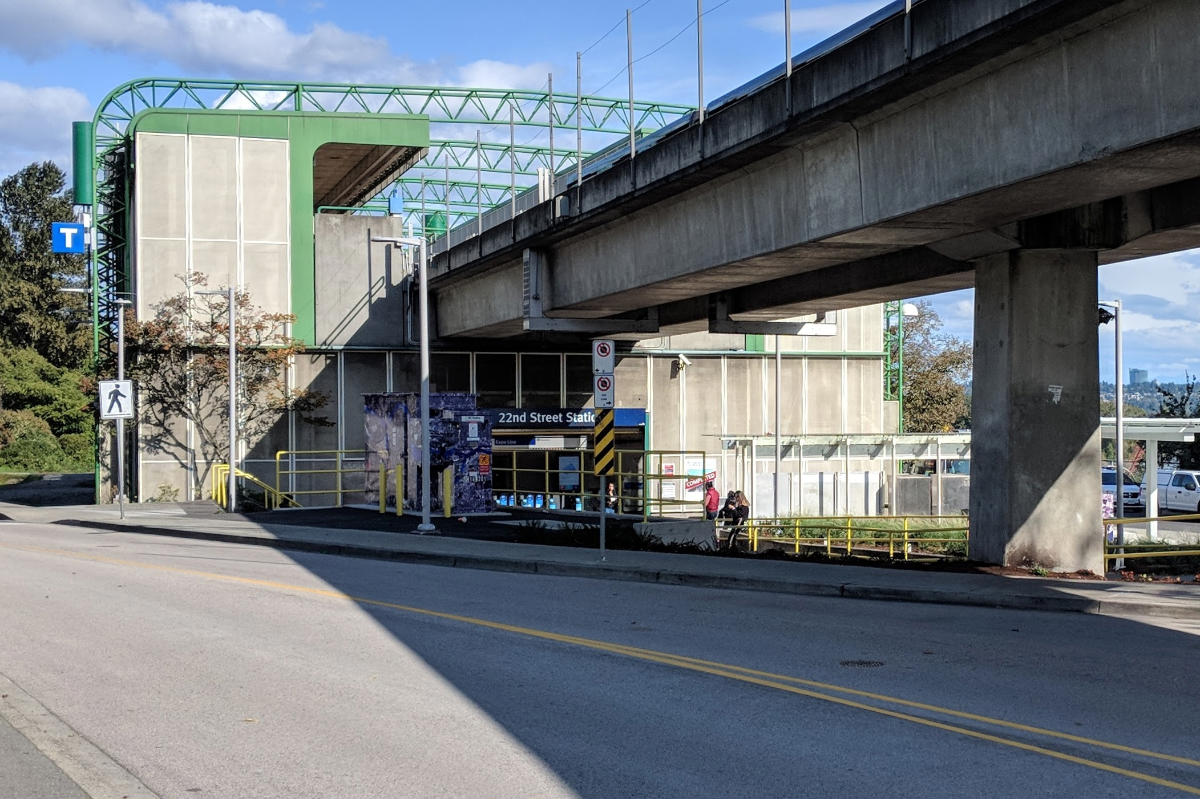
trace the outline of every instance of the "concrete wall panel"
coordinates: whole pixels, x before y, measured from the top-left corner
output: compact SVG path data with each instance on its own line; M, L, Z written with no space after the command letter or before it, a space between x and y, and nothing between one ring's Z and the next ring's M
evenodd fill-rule
M730 433L740 435L761 433L763 422L761 396L762 369L758 358L725 358L725 375L723 383L725 402L724 424L713 428L710 433ZM714 395L722 384L720 380L715 380L712 385Z
M325 345L350 345L362 347L394 346L402 341L403 311L404 301L400 283L412 272L412 248L368 241L373 237L401 237L405 233L400 218L356 216L337 214L318 214L315 219L315 292L317 341Z
M219 289L238 284L238 260L239 248L236 241L194 241L191 246L192 255L189 273L206 275L208 279L207 285L210 290Z
M365 436L364 421L365 416L363 394L370 393L381 393L387 391L386 378L385 352L344 352L343 357L344 365L342 423L344 427L343 441L345 449L358 449L365 446Z
M845 400L847 408L847 432L870 433L882 432L882 415L883 365L880 359L851 359L846 361L847 375L847 396Z
M187 207L186 203L187 181L187 137L180 135L138 133L136 139L135 195L138 216L137 235L144 238L184 238L187 233Z
M680 427L680 391L678 378L672 376L671 359L658 357L648 359L648 367L651 371L651 383L653 387L653 402L650 410L653 428L652 449L663 450L677 450L681 448Z
M138 316L144 319L153 315L155 306L167 298L183 291L185 287L183 280L187 273L187 243L182 240L143 239L138 242L138 252L135 269L136 276L135 283Z
M194 136L189 136L189 171L191 203L191 216L190 233L194 240L235 240L239 237L238 200L238 162L237 139L233 137Z
M336 355L316 353L298 356L295 363L296 385L300 388L308 388L326 395L327 402L313 414L323 416L332 421L337 421L338 380ZM338 431L336 427L325 427L297 422L296 433L292 449L305 450L326 450L338 448Z
M806 434L834 434L842 432L842 366L840 360L830 359L809 359L807 365L807 380L806 389L807 417Z
M283 140L241 139L243 165L241 178L242 208L242 227L246 241L285 244L289 241L289 215L290 207L288 159L288 142Z
M243 243L243 289L249 293L252 302L267 311L284 313L288 312L290 306L289 275L290 265L288 244Z
M646 376L648 359L641 357L619 357L616 366L614 377L616 396L615 396L617 407L638 407L645 408L647 404L647 381Z
M712 434L722 432L722 415L720 387L722 374L721 358L696 358L680 375L678 380L682 381L686 394L686 438L684 442L684 450L701 450L716 449Z

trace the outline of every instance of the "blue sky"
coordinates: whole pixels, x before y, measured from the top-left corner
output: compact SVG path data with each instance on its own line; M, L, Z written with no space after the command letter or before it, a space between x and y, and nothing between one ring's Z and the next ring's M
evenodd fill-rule
M557 91L574 91L576 51L583 51L583 92L621 97L626 93L624 9L632 7L636 97L687 103L697 102L695 0L599 0L566 4L545 0L406 2L279 0L228 3L143 0L0 0L0 177L36 160L51 159L70 169L70 121L91 118L99 101L112 89L128 80L146 77L236 78L541 89L552 71ZM1100 268L1099 295L1124 301L1125 366L1143 368L1162 381L1200 372L1200 354L1191 338L1200 336L1200 250ZM784 61L783 0L704 0L704 96L709 101ZM792 53L799 52L884 5L886 0L839 2L792 0ZM972 335L973 291L930 297L948 332L968 340ZM1110 327L1100 330L1100 375L1112 379L1113 339Z

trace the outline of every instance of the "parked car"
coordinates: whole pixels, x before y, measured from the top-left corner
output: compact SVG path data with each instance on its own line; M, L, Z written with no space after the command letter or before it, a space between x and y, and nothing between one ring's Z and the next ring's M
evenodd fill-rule
M1200 514L1200 470L1159 469L1157 474L1159 510L1174 510ZM1150 472L1146 472L1149 480Z
M1144 504L1141 485L1129 472L1125 470L1123 479L1122 492L1125 508L1143 508ZM1116 467L1103 467L1101 473L1102 493L1114 496L1116 488Z

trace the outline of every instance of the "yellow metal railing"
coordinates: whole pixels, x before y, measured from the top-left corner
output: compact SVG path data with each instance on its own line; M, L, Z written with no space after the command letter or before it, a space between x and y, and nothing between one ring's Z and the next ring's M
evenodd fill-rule
M724 530L736 530L745 535L749 550L756 553L764 543L783 545L798 554L802 551L823 551L826 555L859 553L879 557L886 551L889 559L901 558L907 560L915 554L936 557L966 557L969 540L969 525L966 516L948 516L777 518L760 518L748 520L743 528L729 528L718 526L718 533Z
M302 496L331 495L336 497L336 505L343 506L345 494L361 493L365 490L366 450L334 450L278 451L275 456L275 491L294 497ZM293 485L297 477L308 480L311 487L300 489L293 486L284 487L285 481ZM347 475L364 478L362 487L346 486ZM301 464L312 468L297 468Z
M1169 548L1161 543L1131 543L1119 544L1108 540L1106 535L1105 551L1104 558L1106 562L1125 559L1169 558L1176 557L1200 557L1200 547L1193 545L1183 545ZM1102 523L1107 527L1140 525L1151 522L1178 521L1200 521L1200 514L1178 514L1165 517L1147 517L1105 518Z
M290 496L263 482L251 474L238 469L235 474L238 479L252 484L262 490L264 495L264 504L267 510L273 510L282 507L286 504L296 507L301 507L299 503ZM212 499L218 504L224 506L228 506L228 479L230 468L228 464L220 463L213 465L210 475Z

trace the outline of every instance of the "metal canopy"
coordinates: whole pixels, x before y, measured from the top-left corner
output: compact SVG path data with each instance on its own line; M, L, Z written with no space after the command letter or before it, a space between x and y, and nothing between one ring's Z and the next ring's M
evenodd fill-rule
M394 181L396 177L406 171L425 155L426 149L406 146L391 146L330 143L319 148L314 158L314 206L356 206L376 196Z
M1125 440L1147 440L1177 442L1193 442L1197 433L1200 433L1200 419L1142 418L1124 418L1122 425ZM1101 417L1101 434L1103 438L1115 438L1116 425L1114 417Z

